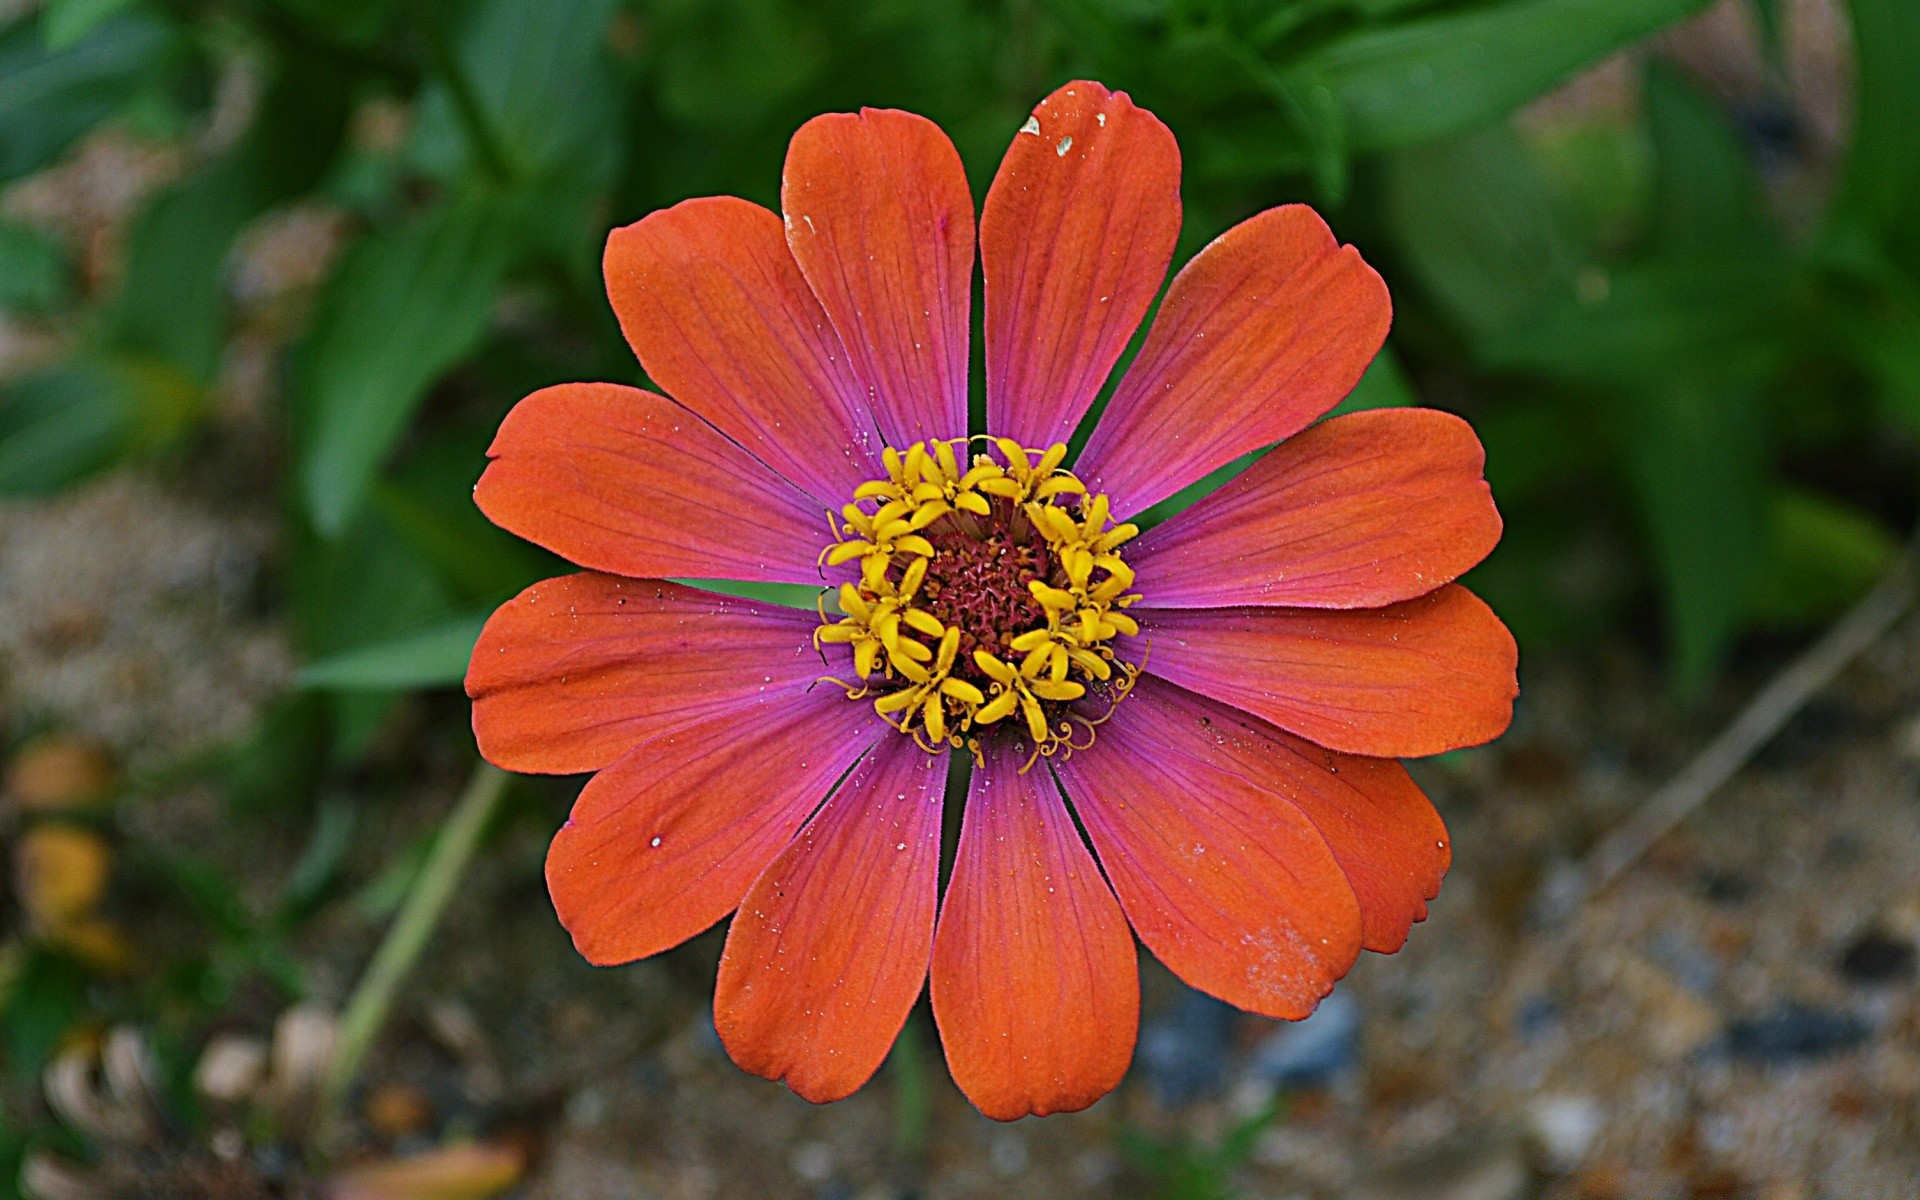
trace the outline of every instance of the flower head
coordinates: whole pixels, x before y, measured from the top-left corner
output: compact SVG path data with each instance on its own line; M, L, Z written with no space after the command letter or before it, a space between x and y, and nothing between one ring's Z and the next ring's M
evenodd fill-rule
M547 881L561 919L589 960L616 963L667 950L733 913L714 1001L718 1030L737 1063L819 1102L850 1094L875 1071L928 981L954 1079L981 1110L1000 1119L1086 1107L1117 1084L1131 1056L1140 1003L1133 934L1188 983L1249 1011L1304 1017L1363 950L1397 950L1436 892L1451 853L1439 816L1395 760L1485 742L1505 730L1515 692L1515 644L1491 610L1454 582L1500 535L1476 437L1462 420L1425 409L1378 410L1319 421L1356 383L1385 338L1391 309L1380 278L1303 205L1261 212L1202 249L1171 283L1149 333L1076 458L1066 450L1160 288L1180 225L1178 150L1168 129L1122 94L1080 81L1049 96L1015 136L978 223L985 292L985 429L969 430L967 368L976 220L959 158L936 125L897 110L821 116L794 136L782 180L783 217L735 198L692 199L612 233L605 258L608 292L627 338L661 394L610 384L561 385L530 395L505 419L475 497L492 520L587 569L531 587L488 622L467 676L482 753L508 770L595 774L551 846ZM678 576L818 585L819 610L805 613L666 582ZM1222 490L1145 533L1130 518L1219 467L1274 446ZM972 766L949 883L940 895L943 794L952 759Z

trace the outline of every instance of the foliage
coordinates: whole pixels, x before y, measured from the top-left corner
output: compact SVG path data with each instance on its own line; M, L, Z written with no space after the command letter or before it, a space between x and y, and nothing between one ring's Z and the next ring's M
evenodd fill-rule
M190 132L214 119L212 79L240 72L257 90L244 130L150 198L130 229L119 285L88 293L57 242L18 221L0 225L0 301L17 319L82 330L69 360L7 383L0 407L0 489L16 494L59 488L126 457L178 453L206 416L233 317L228 280L235 243L263 216L306 201L343 209L356 236L334 259L287 354L285 425L292 609L346 749L365 741L395 691L451 683L478 613L555 565L487 528L465 503L489 426L525 390L563 377L637 377L597 291L596 251L607 227L690 195L729 191L772 202L784 138L811 113L864 103L908 106L946 124L982 189L1023 109L1060 79L1087 73L1134 92L1182 137L1189 216L1182 254L1260 206L1312 200L1390 276L1400 313L1385 382L1364 403L1420 401L1463 407L1482 427L1513 536L1478 581L1531 644L1631 614L1638 587L1570 585L1567 563L1598 544L1635 546L1666 612L1676 688L1689 693L1710 676L1742 628L1823 619L1860 574L1863 546L1884 547L1885 496L1818 495L1842 524L1877 536L1794 542L1795 577L1824 581L1796 597L1778 512L1793 505L1797 459L1842 454L1920 419L1920 162L1900 123L1915 101L1920 29L1900 0L1861 0L1860 119L1836 198L1812 235L1788 237L1765 195L1752 136L1686 77L1652 60L1640 119L1522 131L1509 114L1581 68L1699 8L1701 0L1056 0L1016 9L964 0L638 0L172 4L151 0L66 0L16 18L0 35L0 179L43 169L99 126ZM370 113L407 113L404 138L367 137Z
M1482 433L1508 537L1472 580L1531 647L1659 612L1677 696L1695 694L1746 630L1794 631L1832 618L1883 569L1911 512L1920 390L1920 6L1909 0L1853 0L1856 112L1828 200L1780 215L1777 138L1653 52L1631 60L1642 90L1635 112L1516 122L1515 112L1584 68L1704 7L1702 0L494 0L47 0L0 22L0 186L59 168L102 133L167 147L181 165L125 229L119 271L90 270L89 252L16 214L0 217L0 320L50 334L61 355L0 381L0 497L49 493L127 460L178 464L206 437L236 328L236 252L263 222L297 207L333 212L347 235L279 337L276 469L286 521L281 597L308 667L290 696L223 763L231 803L311 824L309 850L268 912L253 912L208 864L173 860L128 864L164 902L196 913L217 945L156 986L214 1004L251 977L296 996L302 985L285 937L332 893L356 817L324 784L359 768L402 694L456 684L485 613L562 564L489 526L469 500L491 432L512 401L551 381L641 378L600 295L599 253L607 228L693 195L733 193L774 205L785 140L810 115L868 103L928 114L953 135L979 196L1029 107L1060 81L1088 75L1129 92L1173 126L1185 156L1183 258L1234 222L1276 202L1311 201L1388 276L1397 308L1393 340L1346 408L1420 402L1464 411ZM0 963L5 1059L24 1079L90 990L72 957L36 946ZM1142 1165L1176 1195L1215 1195L1252 1133L1215 1151L1141 1144ZM417 843L359 898L366 920L390 913L425 853ZM1246 467L1249 458L1154 509L1158 520ZM809 606L807 589L701 584ZM1757 20L1780 51L1774 4L1756 4ZM0 1182L17 1137L0 1127Z

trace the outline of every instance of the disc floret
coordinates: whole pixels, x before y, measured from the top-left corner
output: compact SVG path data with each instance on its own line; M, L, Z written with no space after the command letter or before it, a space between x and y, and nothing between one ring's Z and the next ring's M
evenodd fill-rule
M859 684L845 684L852 698L872 697L878 715L931 752L950 746L978 752L980 735L1003 722L1025 731L1038 755L1083 745L1137 678L1138 666L1118 658L1113 639L1138 634L1138 624L1123 611L1140 599L1119 549L1140 531L1132 523L1113 524L1109 501L1064 468L1065 444L1034 450L1005 438L924 442L882 452L886 477L862 484L831 526L834 539L819 556L824 567L858 563L858 578L836 589L837 615L823 608L815 646L848 645Z

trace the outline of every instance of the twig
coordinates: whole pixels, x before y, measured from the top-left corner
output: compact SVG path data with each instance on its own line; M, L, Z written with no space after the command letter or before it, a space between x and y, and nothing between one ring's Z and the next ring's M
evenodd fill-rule
M399 988L422 953L471 858L509 780L510 775L483 762L478 765L456 807L448 817L394 921L347 1002L341 1018L337 1046L323 1093L328 1107L335 1111L354 1081L362 1061L385 1022Z
M1561 881L1550 899L1554 914L1568 917L1583 900L1607 887L1717 791L1789 722L1794 715L1859 655L1878 641L1914 605L1916 598L1915 564L1912 549L1900 554L1882 581L1835 625L1769 682L1722 732L1684 768L1596 846L1573 878Z

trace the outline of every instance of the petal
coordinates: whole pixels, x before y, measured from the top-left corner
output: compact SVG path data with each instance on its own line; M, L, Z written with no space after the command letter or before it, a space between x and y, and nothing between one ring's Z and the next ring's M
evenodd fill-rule
M732 911L840 777L886 730L866 703L850 702L836 689L788 689L714 709L642 742L588 783L549 849L545 873L555 909L582 956L598 964L620 963L660 952L696 935Z
M603 265L608 294L625 336L649 376L669 394L823 503L838 505L861 482L879 476L870 417L842 345L787 249L779 216L764 208L730 196L688 200L610 233Z
M859 114L828 114L811 119L794 135L785 161L782 196L787 241L795 261L839 333L884 441L900 448L922 439L961 437L967 432L967 367L974 238L974 205L959 156L940 127L923 117L896 110L863 109Z
M1143 942L1169 969L1192 986L1248 1011L1285 1019L1303 1019L1352 965L1361 947L1361 917L1355 895L1324 839L1300 810L1257 781L1192 753L1193 733L1177 723L1161 721L1155 707L1127 700L1116 708L1091 749L1057 762L1055 768L1127 916Z
M953 1079L978 1109L997 1120L1084 1109L1117 1086L1131 1058L1138 1025L1139 991L1135 950L1125 917L1083 843L1044 767L1019 773L1024 758L997 741L983 747L984 763L974 771L953 871L939 917L931 970L931 1001Z
M477 742L485 759L509 771L563 774L598 770L667 726L721 710L732 711L774 695L786 697L805 691L824 672L821 657L811 646L814 615L665 583L586 572L536 583L493 613L474 648L466 681Z
M816 1104L846 1097L865 1083L885 1057L926 981L933 934L946 755L930 756L905 737L885 735L846 782L752 886L733 920L719 970L715 996L716 1027L731 1056L742 1069L781 1082Z
M1388 954L1402 947L1412 924L1427 917L1427 901L1436 896L1450 861L1450 840L1439 814L1397 760L1339 754L1295 737L1245 713L1152 678L1142 680L1125 703L1143 705L1142 717L1164 727L1170 740L1178 732L1183 753L1231 771L1283 797L1303 813L1327 843L1360 903L1363 948Z
M1149 643L1146 667L1153 674L1253 714L1332 750L1377 757L1416 757L1488 742L1507 729L1516 692L1517 651L1511 634L1486 605L1463 587L1452 583L1424 597L1383 608L1363 610L1252 608L1131 610Z
M817 551L831 540L823 508L689 412L660 395L614 384L566 384L537 391L512 408L489 450L491 461L475 489L475 501L494 523L583 567L634 577L691 576L820 585Z
M1483 559L1498 541L1502 524L1483 474L1484 452L1470 425L1456 416L1427 409L1381 409L1334 418L1287 440L1226 486L1143 535L1127 553L1150 603L1158 608L1266 605L1348 608L1377 607L1416 597L1455 579Z
M1290 205L1268 210L1227 231L1195 256L1173 280L1144 345L1121 382L1075 468L1092 489L1109 493L1115 513L1136 513L1243 454L1281 440L1304 428L1339 402L1356 384L1385 338L1392 314L1386 286L1352 246L1340 246L1322 219L1305 205Z
M1079 81L1061 87L1038 106L1011 145L987 195L980 228L984 271L987 431L1038 448L1067 440L1103 384L1164 280L1181 224L1179 149L1171 133L1152 113L1135 107L1125 92L1110 92L1098 83Z

